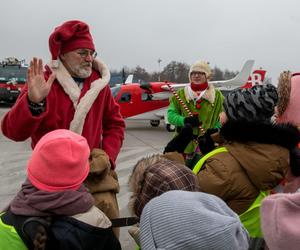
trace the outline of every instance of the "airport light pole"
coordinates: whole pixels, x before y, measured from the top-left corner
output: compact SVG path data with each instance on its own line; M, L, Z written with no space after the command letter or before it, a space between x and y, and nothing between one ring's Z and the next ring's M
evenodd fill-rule
M161 81L160 76L161 73L160 68L160 64L162 61L159 57L158 62L159 71L158 74L158 81L160 82Z

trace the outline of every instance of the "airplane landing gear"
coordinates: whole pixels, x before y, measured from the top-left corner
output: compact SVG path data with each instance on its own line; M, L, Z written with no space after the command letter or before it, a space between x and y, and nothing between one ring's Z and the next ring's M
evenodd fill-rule
M174 132L175 130L175 126L171 124L166 124L166 128L168 132Z
M158 127L160 123L160 120L150 120L150 123L152 127Z

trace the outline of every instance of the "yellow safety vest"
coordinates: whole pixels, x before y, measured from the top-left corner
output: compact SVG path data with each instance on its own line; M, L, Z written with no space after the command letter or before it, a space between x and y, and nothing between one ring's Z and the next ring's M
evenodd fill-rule
M16 230L13 226L5 224L0 217L0 249L22 250L28 250L22 239L21 239ZM3 213L0 214L0 215L1 216Z
M262 238L263 236L260 225L260 206L263 199L264 198L268 195L268 191L260 191L260 193L256 199L247 210L243 213L239 215L241 221L251 237L256 238ZM211 157L219 153L224 152L228 152L228 150L224 147L220 147L216 149L203 156L197 163L193 169L193 173L197 175L201 169L206 160Z
M228 152L228 150L224 147L220 147L218 148L217 148L208 153L202 157L200 159L194 167L192 171L193 171L193 173L197 175L201 169L206 160L216 154L223 152Z

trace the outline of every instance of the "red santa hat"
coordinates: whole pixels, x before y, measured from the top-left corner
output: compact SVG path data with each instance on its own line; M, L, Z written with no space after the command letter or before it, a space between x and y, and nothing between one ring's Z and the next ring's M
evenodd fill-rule
M68 21L57 27L55 29L49 38L49 48L52 55L52 60L57 60L59 55L65 53L78 49L84 48L85 49L95 50L95 48L92 37L89 30L89 26L85 23L78 20L71 20L73 21Z

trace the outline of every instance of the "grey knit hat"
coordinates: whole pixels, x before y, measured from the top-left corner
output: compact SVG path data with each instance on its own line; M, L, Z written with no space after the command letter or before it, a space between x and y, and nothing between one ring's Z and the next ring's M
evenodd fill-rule
M230 250L244 250L248 249L249 236L246 230L241 223L238 215L231 210L220 198L212 195L200 192L196 192L180 191L176 190L167 192L151 200L145 207L142 214L140 223L141 229L140 239L141 241L141 249L146 250L164 249L173 250Z
M274 113L274 109L276 104L277 104L278 98L276 87L270 84L265 84L263 85L257 85L251 88L240 88L232 91L225 97L224 104L224 108L227 115L229 119L234 120L259 121L266 121L270 119Z

